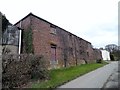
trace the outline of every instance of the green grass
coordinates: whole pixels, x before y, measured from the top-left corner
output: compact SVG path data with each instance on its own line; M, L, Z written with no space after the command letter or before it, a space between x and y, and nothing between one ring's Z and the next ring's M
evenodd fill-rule
M94 70L107 64L106 62L101 63L103 64L94 63L90 64L86 64L72 67L67 68L63 68L59 69L50 70L50 74L49 72L50 76L50 80L45 81L38 83L34 83L32 86L32 88L54 88L65 83L66 82L67 82L76 78L79 76L80 76Z

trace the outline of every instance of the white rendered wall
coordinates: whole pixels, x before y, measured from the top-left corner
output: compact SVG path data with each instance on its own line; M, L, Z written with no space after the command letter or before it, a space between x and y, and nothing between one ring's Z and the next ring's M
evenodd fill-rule
M101 50L102 54L103 61L104 60L110 60L110 53L109 52L105 50Z

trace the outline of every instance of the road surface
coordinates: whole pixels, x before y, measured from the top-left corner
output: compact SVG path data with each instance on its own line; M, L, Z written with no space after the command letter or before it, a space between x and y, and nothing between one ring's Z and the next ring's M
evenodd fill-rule
M71 81L57 88L102 88L110 76L114 71L114 70L118 68L118 63L116 60L115 62L111 62L111 63L100 68L96 70L91 72L79 77L78 78Z
M120 62L119 62L118 66L119 64L118 68L115 68L113 73L110 75L108 79L104 85L103 89L104 87L104 90L106 90L110 88L115 88L113 89L118 88L119 88L119 90L120 90Z

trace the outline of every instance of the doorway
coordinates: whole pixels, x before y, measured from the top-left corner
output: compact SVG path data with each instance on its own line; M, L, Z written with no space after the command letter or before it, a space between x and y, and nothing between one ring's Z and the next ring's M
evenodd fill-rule
M51 68L56 68L57 61L56 58L56 45L53 45L52 43L51 48L51 61L50 59Z

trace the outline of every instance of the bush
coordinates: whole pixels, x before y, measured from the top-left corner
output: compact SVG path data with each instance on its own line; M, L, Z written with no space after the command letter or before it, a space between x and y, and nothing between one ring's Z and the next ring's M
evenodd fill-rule
M48 76L47 72L48 74L47 69L45 66L45 62L43 60L39 61L39 60L44 57L34 57L33 61L32 59L31 62L31 69L30 70L31 74L31 78L36 79L40 78L38 79L48 78Z
M24 84L25 84L32 79L47 79L48 77L48 75L45 63L43 56L31 55L3 55L3 63L2 61L3 70L2 75L3 73L2 78L2 82L3 82L2 84L3 88L10 88L19 87Z
M111 53L110 56L111 61L115 61L114 57Z

